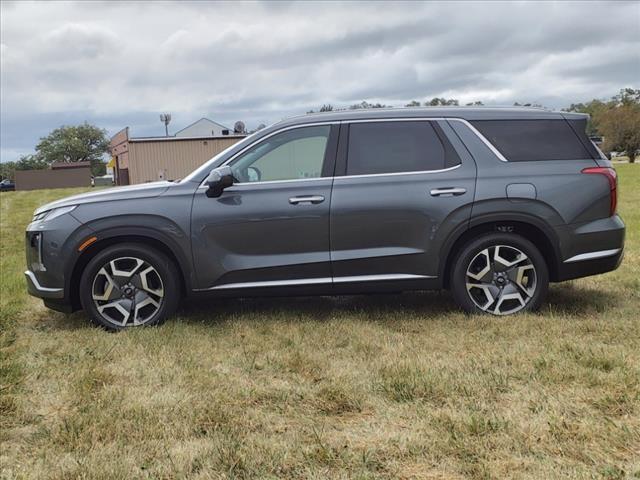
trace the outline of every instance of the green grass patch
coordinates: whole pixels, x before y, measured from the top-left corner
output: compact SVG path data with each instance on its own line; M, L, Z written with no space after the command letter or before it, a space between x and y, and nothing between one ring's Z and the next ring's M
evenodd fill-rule
M162 327L111 334L90 326L82 313L68 316L44 309L40 301L27 295L24 280L24 229L37 205L81 190L60 190L0 193L0 352L0 462L2 478L122 478L337 478L385 479L406 478L570 478L601 479L640 478L640 174L638 165L617 164L620 181L620 211L627 225L626 254L622 266L614 272L551 287L548 302L539 313L506 318L468 317L457 311L448 293L434 292L354 297L223 300L190 303Z

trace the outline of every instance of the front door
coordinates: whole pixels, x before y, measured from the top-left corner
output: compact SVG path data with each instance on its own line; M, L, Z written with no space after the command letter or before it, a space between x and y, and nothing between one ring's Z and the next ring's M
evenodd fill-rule
M337 171L332 193L330 226L334 283L347 285L362 282L398 281L405 280L420 283L426 280L437 280L441 247L451 230L464 224L469 218L475 191L476 165L446 121L410 120L398 121L375 121L351 122L347 135L341 134Z
M298 285L331 284L329 237L329 211L335 150L339 125L297 126L266 137L232 160L230 164L235 178L234 185L226 189L219 198L208 198L205 194L206 187L201 187L195 195L192 212L192 240L195 269L200 290L256 288Z

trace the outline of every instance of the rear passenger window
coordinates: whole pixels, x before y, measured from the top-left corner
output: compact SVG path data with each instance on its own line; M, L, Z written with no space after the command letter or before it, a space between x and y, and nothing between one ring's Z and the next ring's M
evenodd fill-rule
M354 123L350 125L348 146L347 175L376 174L438 170L459 164L460 160L453 148L445 137L439 126L427 121L401 121L397 122L388 122Z
M484 120L471 122L503 155L509 161L565 160L588 159L593 158L566 120Z

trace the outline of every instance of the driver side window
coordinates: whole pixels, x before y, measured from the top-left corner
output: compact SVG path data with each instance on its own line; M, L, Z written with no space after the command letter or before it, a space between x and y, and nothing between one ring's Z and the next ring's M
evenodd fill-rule
M291 180L321 177L322 168L331 126L327 125L322 126L303 127L290 130L274 135L254 146L234 161L231 167L235 179L239 182L244 183L264 181Z

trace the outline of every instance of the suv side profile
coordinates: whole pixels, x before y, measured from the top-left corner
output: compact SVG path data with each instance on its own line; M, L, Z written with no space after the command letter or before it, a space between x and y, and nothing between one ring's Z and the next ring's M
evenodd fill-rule
M69 312L83 308L97 324L111 329L158 324L174 311L183 296L335 295L449 288L458 305L467 312L506 315L540 307L550 283L611 271L621 263L626 227L616 213L617 179L611 164L585 135L586 115L526 108L419 108L336 112L291 118L256 133L227 149L178 182L161 182L110 189L71 197L39 207L26 231L27 279L29 293L44 299L46 307Z

